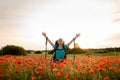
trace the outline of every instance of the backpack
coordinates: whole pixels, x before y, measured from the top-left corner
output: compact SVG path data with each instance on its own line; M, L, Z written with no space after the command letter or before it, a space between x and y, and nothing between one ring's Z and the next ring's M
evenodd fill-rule
M56 48L53 49L53 53L54 53L53 57L53 61L55 61L56 55L56 50L64 50L65 51L65 55L64 58L65 60L67 56L66 55L66 50L64 44L62 48L63 49L58 49L58 46L57 41L55 42Z

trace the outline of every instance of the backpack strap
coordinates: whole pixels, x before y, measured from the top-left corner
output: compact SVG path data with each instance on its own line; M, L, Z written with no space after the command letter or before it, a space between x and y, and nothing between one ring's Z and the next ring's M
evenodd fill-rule
M62 49L58 49L58 45L57 44L54 48L55 52L57 50L66 50L65 45L62 46Z

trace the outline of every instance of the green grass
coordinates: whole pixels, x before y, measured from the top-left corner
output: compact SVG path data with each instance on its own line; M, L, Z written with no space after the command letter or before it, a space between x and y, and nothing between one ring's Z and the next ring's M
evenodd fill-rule
M74 55L77 56L120 56L120 52L111 52L107 53L92 53L80 54L67 54L68 57L73 57ZM30 56L42 56L40 55L45 56L46 54L45 53L41 54L27 54ZM51 54L47 54L47 56L47 57L51 57L53 55Z

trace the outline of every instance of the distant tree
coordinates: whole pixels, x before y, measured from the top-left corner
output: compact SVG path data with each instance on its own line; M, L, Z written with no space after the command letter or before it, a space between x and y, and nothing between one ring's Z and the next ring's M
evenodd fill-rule
M0 56L2 53L0 49L0 51Z
M36 52L33 50L27 50L25 51L29 54L31 54L31 52Z
M35 54L41 54L43 52L41 51L37 50L39 51L35 51Z
M73 53L78 54L82 54L83 53L82 49L78 48L74 48L69 51L70 54L75 54Z
M24 48L23 48L19 46L12 45L9 45L2 47L1 50L2 55L26 55L27 54Z
M52 50L48 50L48 54L52 54L56 51L53 49Z

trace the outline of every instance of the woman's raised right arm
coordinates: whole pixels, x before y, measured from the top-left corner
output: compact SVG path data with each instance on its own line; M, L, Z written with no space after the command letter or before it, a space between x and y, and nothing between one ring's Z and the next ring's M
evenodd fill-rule
M50 39L47 37L45 32L42 32L42 34L47 40L51 45L53 47L54 47L54 43L52 43Z

